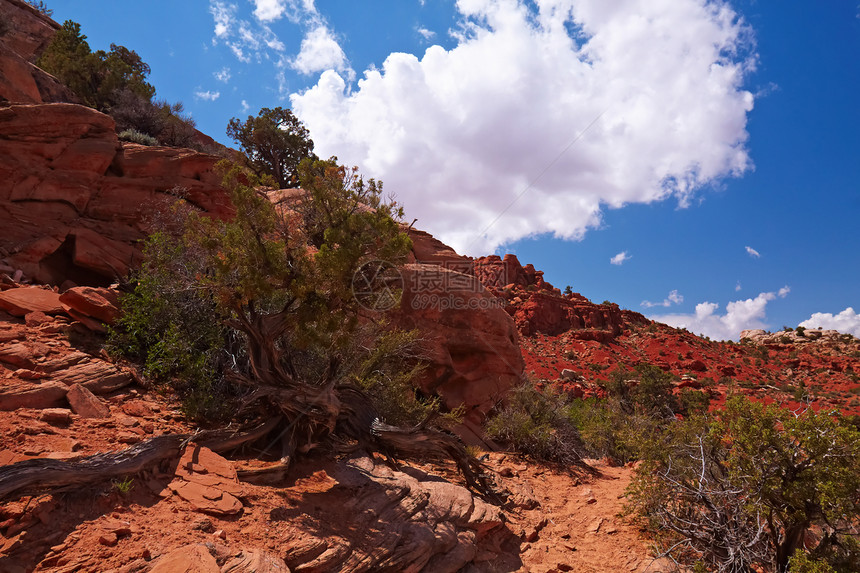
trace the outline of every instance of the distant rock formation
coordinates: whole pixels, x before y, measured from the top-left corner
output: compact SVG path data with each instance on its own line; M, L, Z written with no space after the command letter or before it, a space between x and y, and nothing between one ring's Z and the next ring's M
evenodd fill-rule
M648 320L642 314L622 310L615 304L595 304L577 293L562 295L561 291L543 279L543 272L535 270L532 264L522 266L515 255L507 254L503 259L496 255L478 258L473 262L475 275L492 292L508 301L507 311L513 316L520 333L524 336L543 334L553 336L568 332L576 339L609 342L622 333L628 324L648 324Z

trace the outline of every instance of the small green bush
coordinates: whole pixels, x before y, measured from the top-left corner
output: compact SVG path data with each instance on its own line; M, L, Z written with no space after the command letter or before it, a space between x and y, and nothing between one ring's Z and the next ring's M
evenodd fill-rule
M121 140L139 144L149 146L157 146L159 142L156 138L131 128L123 131L118 134L118 138Z
M581 460L582 446L577 430L570 421L567 410L568 398L550 388L541 390L528 381L510 391L507 404L499 408L487 423L486 430L490 437L536 459L564 463L574 463Z

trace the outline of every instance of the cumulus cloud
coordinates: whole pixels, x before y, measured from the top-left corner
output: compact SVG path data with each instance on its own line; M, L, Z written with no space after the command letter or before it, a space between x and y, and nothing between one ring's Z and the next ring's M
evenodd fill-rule
M610 263L613 265L621 265L628 260L632 258L632 256L628 255L628 251L624 251L617 254L610 258Z
M660 302L643 301L640 305L646 308L651 308L659 306L664 307L669 307L675 304L681 304L684 300L683 295L680 295L677 290L672 290L667 297L667 298Z
M683 207L699 190L722 177L742 175L751 165L746 146L746 122L754 97L742 85L754 64L749 29L724 1L696 0L606 2L602 0L498 0L457 0L461 24L454 36L458 44L449 51L434 44L420 58L406 53L390 53L380 69L368 69L355 86L336 71L325 71L314 87L291 96L293 110L307 124L320 156L335 155L385 182L422 226L465 253L480 254L517 239L544 232L566 239L580 239L588 229L600 225L602 208L676 198Z
M787 286L776 292L764 292L753 298L728 303L724 314L717 313L719 308L718 304L705 301L696 305L694 314L670 314L649 316L650 319L679 328L685 328L695 333L718 340L737 340L741 331L747 329L767 328L766 320L766 308L768 303L778 298L784 298L791 291Z
M749 256L756 259L761 257L760 253L756 250L749 246L746 246L745 249Z
M242 113L246 113L250 110L250 106L247 101L243 99L242 101L241 99L241 109Z
M301 73L308 75L327 70L337 70L351 77L352 73L345 54L327 26L320 24L308 32L302 40L300 52L291 63L292 67Z
M813 313L810 318L800 323L800 326L812 329L820 328L837 330L842 333L851 334L860 338L860 314L856 313L852 307L848 307L836 315L829 313Z
M739 281L736 283L735 290L737 292L738 292L742 290L742 287L740 282Z
M220 92L214 91L216 92L210 91L196 91L195 94L195 98L202 100L209 101L213 101L217 100L220 96Z

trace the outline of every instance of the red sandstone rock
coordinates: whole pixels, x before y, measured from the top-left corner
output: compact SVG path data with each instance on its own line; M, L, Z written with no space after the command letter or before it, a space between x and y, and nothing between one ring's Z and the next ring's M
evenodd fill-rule
M176 201L176 188L181 188L188 202L216 216L227 216L232 211L213 166L219 158L189 150L121 144L117 141L113 119L90 108L71 104L45 104L41 105L14 105L0 109L0 218L7 224L0 239L0 247L10 252L9 263L37 281L56 284L69 280L81 284L104 284L124 274L141 260L138 243L147 235L146 216L163 209Z
M148 573L220 573L221 569L207 548L201 544L194 544L180 547L161 557L157 560Z
M25 382L14 382L4 381L0 386L0 411L7 411L22 408L34 408L39 409L50 408L62 405L68 389L65 385L57 382L43 381L38 383L29 381Z
M73 411L77 414L85 418L106 418L110 416L110 408L98 398L89 390L79 384L73 384L68 390L66 397Z
M236 498L244 492L238 481L235 470L230 462L206 448L192 445L187 447L180 460L175 473L176 479L169 484L169 488L182 498L192 504L196 510L213 515L236 515L242 511L242 503Z
M289 573L289 569L281 558L271 554L258 550L251 550L245 549L239 555L226 562L221 569L221 573Z
M134 380L130 374L114 365L100 360L93 360L89 362L83 362L58 371L53 375L53 379L69 386L80 384L95 394L105 394L131 384Z
M119 315L119 297L117 292L111 289L88 287L74 287L61 294L59 299L68 313L70 309L76 312L112 325Z
M24 316L29 313L36 312L42 312L46 314L57 314L63 311L58 294L50 290L32 287L19 287L0 292L0 307L6 310L15 316Z
M506 394L507 390L521 379L524 365L518 346L518 336L514 323L501 306L499 300L486 291L474 277L433 265L410 264L403 267L404 289L398 320L399 325L406 329L417 328L426 344L425 351L430 364L418 385L430 395L438 393L449 407L465 404L470 413L479 417L489 411L496 402Z

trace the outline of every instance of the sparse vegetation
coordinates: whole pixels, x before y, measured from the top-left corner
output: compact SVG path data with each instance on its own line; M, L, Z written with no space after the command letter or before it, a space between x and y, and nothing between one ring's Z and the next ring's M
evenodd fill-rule
M538 460L552 461L571 464L580 462L582 455L582 449L577 430L569 419L568 410L570 399L549 387L542 390L537 388L530 382L525 382L510 392L506 404L501 405L487 423L486 430L490 437Z
M253 428L270 428L280 441L282 467L287 467L294 456L316 448L331 452L360 447L385 451L388 455L446 457L455 460L469 485L485 493L491 492L477 463L454 437L435 429L436 401L421 402L408 385L421 362L412 335L391 328L375 314L363 308L352 292L352 279L361 264L371 259L402 263L412 244L398 223L402 210L382 199L382 185L334 162L307 159L300 165L301 184L307 195L288 205L276 206L257 189L261 181L239 167L223 165L225 188L230 190L237 215L228 222L187 212L180 237L158 232L150 239L134 293L123 298L124 315L111 339L114 350L143 364L146 374L177 389L184 399L186 411L202 423L229 419ZM406 423L408 427L393 426L391 422Z
M819 527L824 534L808 556L795 557L791 570L818 571L824 562L838 572L856 571L860 563L857 526L860 510L860 432L837 415L809 410L799 414L774 406L765 406L740 397L731 398L718 418L697 416L668 426L656 447L648 448L629 492L630 509L641 516L670 554L689 565L698 560L705 562L709 571L748 571L755 565L779 572L789 571L789 559L804 547L805 534L813 527Z
M133 130L154 138L161 144L165 146L202 148L196 141L196 134L193 119L183 114L183 104L154 100L155 88L145 80L151 72L150 68L135 51L112 43L108 52L102 50L92 51L79 23L67 19L38 59L37 65L56 77L70 89L82 103L110 115L115 119L118 132L123 133Z
M42 0L23 0L28 4L37 10L42 14L50 18L53 14L53 10L48 7L46 3Z
M118 138L121 140L148 146L154 146L158 145L158 140L151 136L131 128L123 131L118 134Z

